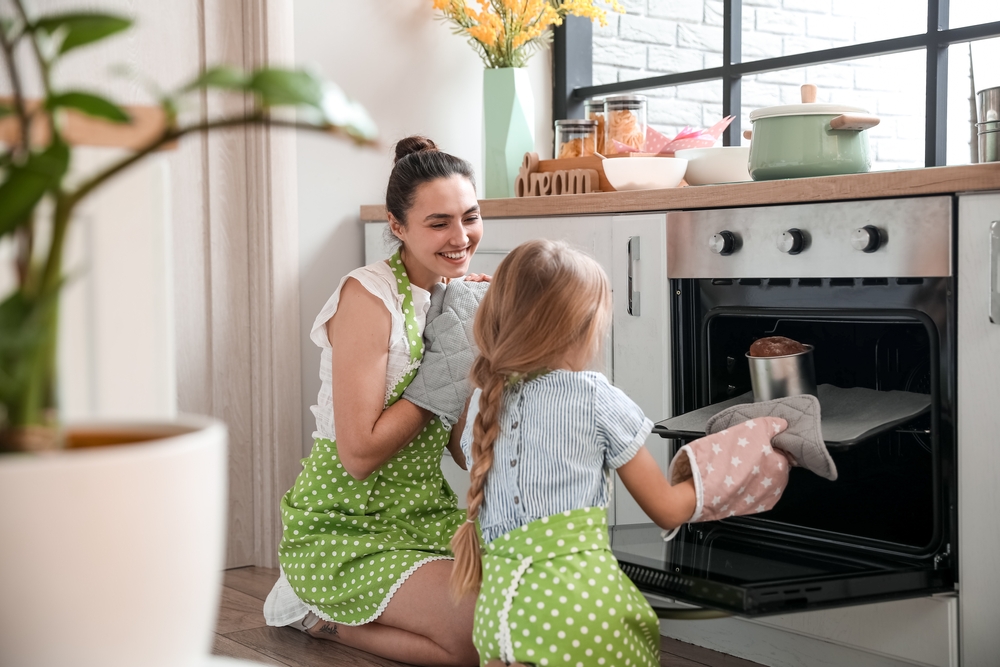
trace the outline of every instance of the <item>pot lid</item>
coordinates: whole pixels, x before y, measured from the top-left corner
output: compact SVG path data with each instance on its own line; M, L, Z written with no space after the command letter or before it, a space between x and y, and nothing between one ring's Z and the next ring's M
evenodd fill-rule
M749 118L751 122L763 118L785 116L816 115L831 115L836 116L851 113L868 114L867 109L837 104L826 104L816 103L817 89L815 85L805 83L801 88L801 104L781 105L759 109L751 112Z
M849 113L869 114L867 109L837 104L803 103L768 107L752 111L749 117L751 122L763 118L786 116L813 115L839 115Z

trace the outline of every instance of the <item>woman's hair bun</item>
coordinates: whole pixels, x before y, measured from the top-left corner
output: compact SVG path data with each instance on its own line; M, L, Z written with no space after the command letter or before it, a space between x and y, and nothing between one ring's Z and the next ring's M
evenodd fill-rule
M435 143L428 138L419 135L415 135L403 139L396 143L395 148L395 156L394 163L398 162L409 154L429 151L437 151L438 149Z

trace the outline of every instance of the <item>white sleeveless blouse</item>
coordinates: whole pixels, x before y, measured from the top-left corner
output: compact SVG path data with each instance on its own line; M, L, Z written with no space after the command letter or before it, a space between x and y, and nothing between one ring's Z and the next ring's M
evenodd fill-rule
M396 290L396 279L386 261L379 262L356 269L345 276L317 316L310 333L311 340L322 349L319 373L321 384L316 404L310 408L316 419L316 429L312 438L336 439L333 406L332 371L332 347L326 330L327 324L336 312L341 291L348 278L354 278L367 290L382 301L391 314L391 325L388 360L386 371L386 402L393 389L405 373L411 370L408 339L405 330L402 302L403 298ZM430 293L412 284L411 291L419 332L422 336L430 301Z

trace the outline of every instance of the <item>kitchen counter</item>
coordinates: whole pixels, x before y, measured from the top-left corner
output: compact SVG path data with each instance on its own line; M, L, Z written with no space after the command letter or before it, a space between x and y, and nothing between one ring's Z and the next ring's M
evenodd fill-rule
M537 197L480 200L483 218L500 218L611 213L740 207L779 204L914 196L976 191L1000 190L1000 163L983 164L875 172L848 175L649 190ZM361 220L365 222L383 222L387 220L384 205L362 205Z

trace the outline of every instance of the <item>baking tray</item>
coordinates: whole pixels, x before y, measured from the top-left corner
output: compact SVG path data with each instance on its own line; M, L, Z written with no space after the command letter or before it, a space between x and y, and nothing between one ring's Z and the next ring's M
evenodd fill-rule
M842 388L827 384L819 385L817 392L821 407L821 426L825 442L829 448L846 448L890 430L929 411L931 403L931 395L900 391L879 391L863 388ZM675 438L685 440L696 439L705 436L705 426L709 418L726 408L735 405L753 402L752 391L740 396L655 423L653 431L665 438Z

